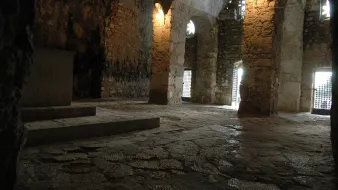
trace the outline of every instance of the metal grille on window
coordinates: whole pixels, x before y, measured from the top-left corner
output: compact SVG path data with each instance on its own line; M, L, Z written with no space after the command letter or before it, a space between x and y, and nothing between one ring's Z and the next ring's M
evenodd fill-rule
M239 90L242 77L243 71L243 69L241 68L235 68L233 71L233 80L232 97L232 106L239 106L240 100L240 90Z
M238 101L237 98L237 94L239 89L238 88L238 69L234 69L233 72L233 81L232 96L232 105L235 106L236 106Z
M190 70L186 70L184 71L183 82L184 82L183 85L183 93L182 97L189 98L191 97L191 85L192 71Z
M331 109L332 99L332 82L331 80L332 76L332 72L328 71L317 71L319 72L315 72L314 92L314 100L313 109L316 110L329 110Z

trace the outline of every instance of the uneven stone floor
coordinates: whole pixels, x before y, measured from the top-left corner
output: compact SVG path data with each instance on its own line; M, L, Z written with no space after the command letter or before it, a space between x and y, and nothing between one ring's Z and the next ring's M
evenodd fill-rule
M335 189L335 179L332 172L333 166L329 136L329 117L306 114L283 114L279 117L265 118L252 118L238 119L235 111L224 107L184 104L180 106L159 106L136 102L113 102L89 103L124 113L139 115L145 113L161 116L161 128L115 136L29 148L25 149L21 156L19 179L17 189L50 189L65 190L138 189L164 190L179 189L258 189Z

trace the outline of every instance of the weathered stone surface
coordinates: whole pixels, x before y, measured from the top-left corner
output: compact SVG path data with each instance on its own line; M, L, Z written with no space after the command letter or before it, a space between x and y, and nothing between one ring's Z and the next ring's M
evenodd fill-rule
M110 168L105 170L104 173L111 178L121 178L133 175L134 174L133 171L132 167L129 166L124 164L114 164L113 167Z
M67 173L76 173L80 174L87 173L91 172L91 166L93 166L89 163L70 163L72 164L64 165L63 167L63 171Z
M126 159L126 156L121 152L113 153L112 151L111 153L103 155L102 154L102 158L103 158L108 161L114 161L112 162L116 161L120 161Z
M169 153L164 150L164 149L160 147L157 147L155 148L139 150L141 151L135 155L135 158L140 159L146 160L150 159L155 158L161 159L166 158L169 156Z
M52 48L70 49L76 52L74 72L75 78L74 83L74 95L81 97L105 97L147 97L149 90L149 82L150 72L152 39L153 29L151 20L153 5L153 0L145 1L134 0L121 2L117 0L100 1L98 0L81 2L77 0L63 1L37 0L35 10L36 14L35 43L38 47L42 46Z
M49 153L41 151L49 147L40 147L24 150L24 155L21 159L18 189L30 189L47 188L76 190L89 189L109 189L113 188L112 184L126 186L132 189L141 189L155 186L159 188L170 186L179 189L231 189L245 188L266 189L272 188L289 189L305 188L318 189L335 189L333 170L333 160L331 156L331 145L328 138L330 130L328 117L316 116L309 114L284 114L280 117L262 118L244 118L238 119L234 110L221 109L217 106L206 106L190 104L185 104L181 106L165 106L138 104L109 103L105 102L103 106L112 110L119 110L118 114L140 115L145 112L151 112L157 115L176 119L166 119L162 121L161 131L152 130L77 142L51 145L50 149L61 150L67 149L71 150L75 147L80 147L82 151L87 151L91 158L64 162L56 162L50 159L41 159L41 153L48 158L52 158L56 156L52 151ZM86 144L102 144L104 148L87 149L82 146ZM137 151L130 151L127 156L125 153L126 147L138 147ZM168 143L164 145L154 143L162 139ZM136 157L137 154L147 152L146 157ZM146 137L146 141L137 141L141 137ZM113 155L109 160L106 155ZM171 129L175 125L175 130ZM162 152L166 156L161 156ZM228 179L232 179L230 184Z
M182 163L174 159L162 159L164 160L160 160L160 168L163 169L181 169L182 171L183 167Z
M275 9L275 7L284 7L283 1L266 1L262 0L257 3L255 2L247 2L243 29L244 33L243 38L243 64L244 70L242 82L240 89L241 101L238 113L240 116L255 115L269 116L277 113L277 107L278 72L279 65L278 54L280 50L279 44L283 14L282 9ZM276 23L277 19L280 23Z
M58 156L53 157L53 161L54 160L58 162L62 162L73 161L81 159L87 159L87 155L82 153L73 153L71 154L66 154Z
M191 17L195 23L197 30L196 34L198 39L198 43L203 44L197 51L197 61L195 74L196 74L194 86L195 90L192 99L197 102L206 103L213 103L214 99L214 89L216 81L217 38L217 35L213 23L210 22L209 16L202 11L194 8L186 4L179 1L174 1L170 10L166 15L157 16L158 12L155 8L153 17L154 27L154 38L151 73L150 96L149 102L159 104L180 104L183 87L183 77L186 34L186 27Z
M251 188L259 190L263 190L267 189L272 190L279 190L279 188L278 187L274 185L258 183L256 182L244 181L233 178L228 181L229 186L232 187L239 189L244 189Z
M196 155L199 149L198 148L193 142L188 141L184 141L177 144L178 143L168 145L168 151L171 153L169 154L175 158L189 157L194 156Z
M231 105L233 96L233 71L236 67L235 63L236 63L242 60L242 48L243 26L243 19L241 18L237 19L233 14L235 10L238 10L238 5L239 1L233 1L220 12L218 23L218 49L217 66L216 81L217 83L215 95L215 103L225 105Z
M146 169L158 169L160 168L160 164L159 161L133 161L135 162L131 162L130 165L135 168Z
M286 4L284 12L284 17L280 47L280 61L278 99L278 111L298 112L300 111L299 106L300 106L301 88L301 82L303 59L303 35L304 15L305 3L303 4L296 0L288 0Z

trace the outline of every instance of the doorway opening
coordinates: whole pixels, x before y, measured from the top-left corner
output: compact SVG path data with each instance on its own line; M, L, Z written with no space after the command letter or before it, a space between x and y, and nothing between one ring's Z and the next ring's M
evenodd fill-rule
M241 100L240 97L240 86L242 78L243 72L243 71L242 67L235 67L233 71L233 78L232 99L232 106L235 107L239 107L239 104Z
M328 115L330 114L330 112L332 101L332 73L331 69L321 69L314 72L314 79L313 100L313 107L312 112L313 114Z
M183 81L183 87L182 100L185 101L189 101L191 98L191 92L192 70L184 70Z

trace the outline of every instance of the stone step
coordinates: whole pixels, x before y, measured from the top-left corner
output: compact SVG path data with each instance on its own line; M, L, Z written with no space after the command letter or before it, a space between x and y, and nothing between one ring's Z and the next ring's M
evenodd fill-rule
M76 118L62 119L45 121L41 121L25 123L25 125L28 130L28 136L26 146L33 146L58 142L76 140L88 138L93 137L97 137L106 136L135 131L156 128L160 126L160 118L151 116L129 116L125 115L123 116L104 115L100 116L96 116Z
M22 119L25 122L39 121L66 118L73 118L89 116L95 116L96 114L96 107L94 106L60 106L56 107L33 107L23 108L21 109Z

